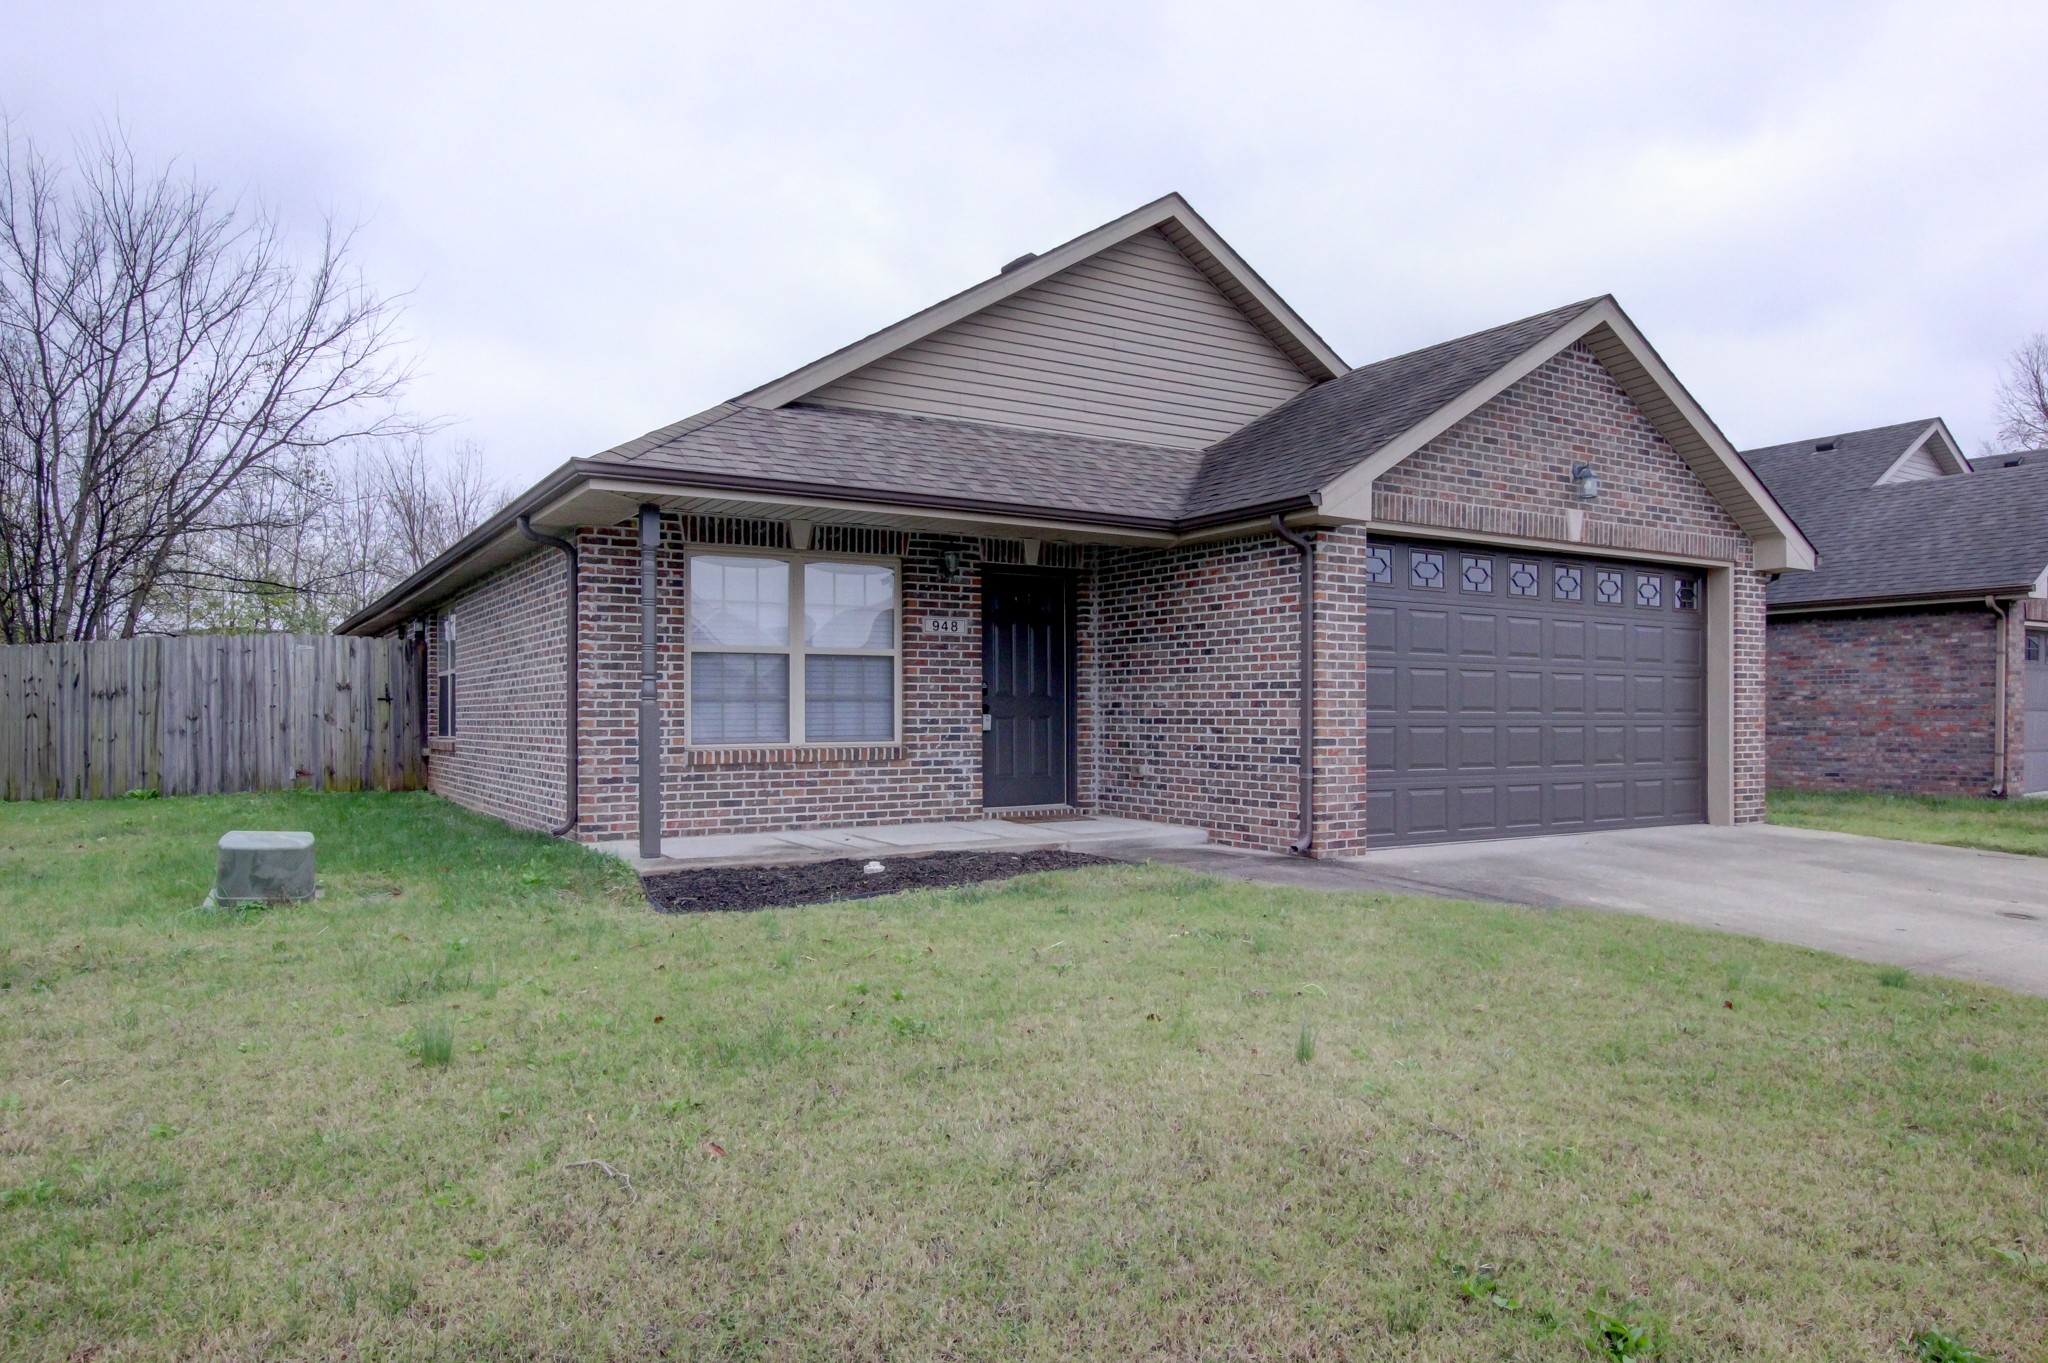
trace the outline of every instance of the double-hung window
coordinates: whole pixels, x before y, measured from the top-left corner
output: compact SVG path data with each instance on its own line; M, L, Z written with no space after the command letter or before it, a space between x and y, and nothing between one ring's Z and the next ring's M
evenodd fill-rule
M437 664L437 706L436 735L442 737L454 737L456 733L456 657L457 637L456 622L454 616L442 616L439 622L439 646Z
M688 560L689 742L697 746L893 742L897 734L898 648L898 568L892 563L753 554L701 553Z

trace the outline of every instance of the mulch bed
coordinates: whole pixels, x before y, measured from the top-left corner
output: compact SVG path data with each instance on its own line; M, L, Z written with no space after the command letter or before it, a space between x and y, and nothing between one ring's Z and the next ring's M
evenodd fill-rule
M871 875L863 870L869 858L843 859L787 865L711 867L643 876L643 888L654 910L665 913L741 911L878 897L910 890L1004 879L1031 873L1111 863L1107 858L1055 850L1016 852L946 852L878 858L886 869Z

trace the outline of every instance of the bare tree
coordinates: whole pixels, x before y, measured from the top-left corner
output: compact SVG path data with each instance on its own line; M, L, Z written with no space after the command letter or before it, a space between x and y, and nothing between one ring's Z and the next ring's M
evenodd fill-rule
M510 500L505 487L487 473L481 450L472 442L461 443L437 458L429 454L425 440L415 437L387 443L374 457L369 467L372 489L391 540L390 576L394 579L416 571L501 508Z
M1998 440L2001 452L2048 448L2048 334L2036 333L2015 349L2008 358L1995 393L1995 411L1999 421Z
M262 538L316 508L327 454L339 446L399 435L411 427L393 406L406 378L394 335L396 311L355 276L348 235L329 226L310 265L292 261L277 223L168 172L145 174L126 145L109 135L85 150L71 179L10 128L0 128L0 575L0 635L12 643L135 634L170 593L290 590L292 565L272 562L250 579L229 561L194 551L208 537Z

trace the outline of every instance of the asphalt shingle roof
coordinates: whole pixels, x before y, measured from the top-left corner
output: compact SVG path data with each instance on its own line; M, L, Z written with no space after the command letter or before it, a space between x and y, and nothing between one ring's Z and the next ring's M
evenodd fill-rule
M1310 389L1209 447L1185 513L1195 518L1240 506L1254 506L1317 490L1441 408L1600 300L1583 301L1362 367Z
M765 409L726 404L608 451L601 459L674 474L830 488L847 496L951 498L1034 511L1179 525L1305 500L1308 496L1481 381L1599 300L1588 300L1373 364L1311 388L1203 451L938 418L804 405Z
M1815 545L1821 561L1817 571L1784 575L1769 587L1768 603L1776 606L1963 596L2024 588L2048 569L2048 462L2029 462L2013 468L1981 467L1971 473L1879 486L1876 482L1931 423L1931 419L1748 451L1744 458ZM1816 451L1815 446L1833 440L1834 451Z

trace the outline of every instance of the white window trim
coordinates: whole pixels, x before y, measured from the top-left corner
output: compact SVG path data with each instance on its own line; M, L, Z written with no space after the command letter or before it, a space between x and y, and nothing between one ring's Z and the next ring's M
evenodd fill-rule
M459 631L455 628L456 616L452 613L444 613L436 619L436 711L433 738L452 740L456 738L459 726L460 685L456 684L458 659L455 651L459 644Z
M682 690L686 748L709 752L769 749L829 749L899 746L903 740L903 650L905 603L905 581L902 560L897 556L781 551L738 546L690 545L685 560L683 641L685 646ZM789 642L786 646L698 644L690 639L690 573L698 557L779 559L790 565ZM694 712L691 693L693 666L690 659L697 653L784 654L789 657L789 738L746 742L722 740L698 741L694 732ZM804 643L804 565L822 563L877 564L893 569L895 590L890 650L813 647ZM806 740L803 659L810 655L892 658L892 732L887 738Z

